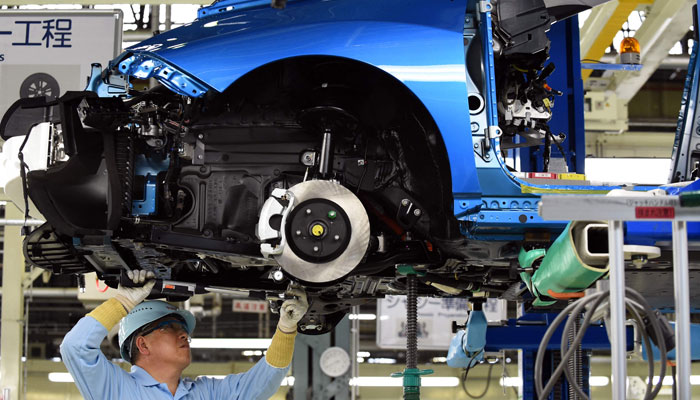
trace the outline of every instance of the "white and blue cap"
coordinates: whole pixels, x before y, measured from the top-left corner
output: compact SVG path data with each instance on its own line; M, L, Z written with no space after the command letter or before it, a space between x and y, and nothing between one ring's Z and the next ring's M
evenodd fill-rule
M121 321L118 336L120 352L123 359L131 363L130 347L133 334L146 325L166 316L173 315L183 320L186 325L187 332L190 336L194 330L196 322L195 318L189 311L181 310L174 306L163 301L154 300L142 302L131 310Z

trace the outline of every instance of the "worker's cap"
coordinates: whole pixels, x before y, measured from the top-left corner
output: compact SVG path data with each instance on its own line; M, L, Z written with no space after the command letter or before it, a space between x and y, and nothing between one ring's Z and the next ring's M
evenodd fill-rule
M176 307L165 302L157 301L146 301L141 303L132 309L121 321L118 335L120 352L123 359L131 363L130 351L132 336L141 328L150 323L167 316L173 315L183 320L186 325L187 333L191 335L195 327L196 322L194 317L189 311L181 310Z

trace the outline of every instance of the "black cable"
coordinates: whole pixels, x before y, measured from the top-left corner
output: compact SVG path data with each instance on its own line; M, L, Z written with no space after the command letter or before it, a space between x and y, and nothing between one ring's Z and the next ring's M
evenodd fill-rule
M547 345L556 330L566 316L575 308L577 304L583 303L586 304L603 296L604 292L600 292L583 298L574 303L569 304L551 323L544 335L539 345L536 357L534 369L534 377L536 393L543 393L542 374L542 367L544 360L544 355L546 351Z
M629 296L633 297L633 299L643 306L645 313L648 317L651 323L655 337L657 338L656 343L659 349L661 358L660 375L659 381L653 391L652 396L647 398L655 398L661 390L666 372L667 356L667 350L665 341L661 330L660 323L656 317L650 305L643 296L633 289L627 288L626 291ZM648 356L653 359L653 353Z
M471 367L465 368L461 383L461 386L466 395L470 398L475 399L480 399L484 397L487 393L489 389L491 381L492 373L493 368L494 364L489 364L489 369L487 375L487 379L485 389L484 387L483 392L478 395L474 395L470 393L466 387L466 383L467 377Z
M22 235L29 235L29 228L27 225L27 221L29 218L29 205L28 190L27 171L29 170L29 166L25 163L23 151L33 130L30 130L25 137L19 149L18 154L18 158L20 162L20 174L22 185L23 198L25 207L24 212L24 223L22 229Z
M569 372L566 368L568 359L575 353L576 348L581 342L590 323L594 311L604 299L609 298L610 292L606 291L588 296L566 307L555 319L545 333L538 350L535 365L535 387L540 399L546 399L563 372ZM657 396L661 388L666 369L666 346L661 333L661 329L652 309L648 303L638 292L628 288L626 292L626 305L635 318L642 319L634 307L640 305L644 312L649 318L657 344L661 353L661 362L660 380L652 391L647 391L646 399L651 399ZM561 361L550 378L546 386L542 389L542 365L546 348L552 336L565 317L570 314L569 318L563 332ZM590 302L594 302L591 311L587 313L586 318L570 347L565 339L568 331L572 328L572 322ZM568 373L569 383L584 399L588 398L577 383L572 382ZM650 361L650 380L653 376L653 357ZM651 349L649 338L644 336L646 348ZM651 381L646 385L649 390Z
M647 360L648 364L648 377L646 393L652 393L653 389L654 364L653 355L653 350L649 336L644 328L644 324L642 318L634 307L628 307L638 325L638 328L641 333L643 342L648 355L650 355Z
M631 301L627 300L627 310L633 315L633 319L639 324L646 351L651 355L652 349L649 337L643 329L643 320L635 308ZM564 372L569 386L574 389L583 400L590 399L571 375L571 371L565 367ZM648 367L649 365L648 374L649 378L647 382L647 388L646 393L648 394L652 393L654 370L654 365L653 358L648 358ZM568 333L566 325L562 334L561 351L563 355L568 349L568 344L566 340ZM569 320L576 317L572 314ZM588 328L582 326L581 331Z
M569 349L568 345L567 337L569 333L574 326L574 322L582 312L584 312L583 308L585 304L576 307L569 317L565 325L562 335L562 339L560 345L562 355L567 353ZM589 399L589 398L578 384L572 377L568 368L563 369L570 387L573 388L582 399ZM591 324L582 324L575 336L577 336L582 333L585 334L585 332L590 325ZM595 307L587 314L591 315L595 311ZM562 356L562 362L566 361ZM607 296L603 295L603 299Z
M361 185L364 179L367 172L368 166L367 158L368 148L368 143L365 143L365 146L363 171L357 185L356 192L357 193L359 193L361 189Z
M543 154L543 172L549 172L549 168L551 153L551 135L545 133L544 151Z
M561 356L561 361L553 373L547 384L540 393L540 400L546 400L566 366L566 362L575 352L576 348L582 341L586 330L590 323L593 313L594 312L588 312L583 322L581 331L577 333L576 338L572 341L571 346L567 352ZM596 297L593 301L593 305L591 309L595 311L609 293L607 290L604 295ZM588 302L577 301L574 305L581 303L574 309L580 312L580 311Z
M568 169L568 161L566 157L566 154L562 146L556 139L551 131L547 128L546 133L551 136L551 139L555 144L562 155L563 158Z

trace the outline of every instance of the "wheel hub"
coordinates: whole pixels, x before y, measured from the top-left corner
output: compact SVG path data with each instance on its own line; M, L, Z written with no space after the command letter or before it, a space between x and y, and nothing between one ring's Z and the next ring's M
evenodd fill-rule
M338 183L324 180L311 180L296 185L287 190L276 190L263 207L257 229L258 237L261 241L261 252L266 256L272 256L286 272L295 278L310 283L327 283L343 278L358 265L366 253L369 242L369 220L363 205L353 193ZM278 225L270 222L282 220Z

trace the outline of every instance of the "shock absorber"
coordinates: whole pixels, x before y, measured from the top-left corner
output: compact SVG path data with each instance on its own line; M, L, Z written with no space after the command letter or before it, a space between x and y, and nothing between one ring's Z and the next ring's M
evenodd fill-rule
M417 367L417 311L417 272L409 265L398 265L398 273L406 276L407 284L407 309L406 332L407 343L406 362L406 367L403 372L392 373L391 377L403 377L403 400L420 400L421 375L433 374L433 370L419 370Z

